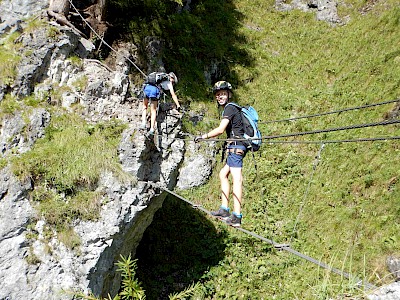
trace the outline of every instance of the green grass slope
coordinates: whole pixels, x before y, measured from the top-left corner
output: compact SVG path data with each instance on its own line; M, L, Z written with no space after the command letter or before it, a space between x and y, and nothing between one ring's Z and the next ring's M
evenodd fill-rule
M137 252L138 264L137 274L146 291L147 299L159 299L197 283L193 299L325 299L362 298L365 292L354 280L359 278L379 286L394 281L386 267L387 256L400 256L400 206L399 141L390 141L325 144L270 143L266 142L256 155L257 171L250 154L245 158L244 183L243 227L280 243L290 243L292 248L354 276L348 280L289 253L273 249L267 244L210 218L172 197L167 199L163 208L156 215ZM175 71L180 79L177 92L180 100L194 111L208 111L203 121L195 125L185 119L186 129L194 134L209 130L218 123L219 114L210 94L211 83L224 78L234 84L236 100L242 104L251 104L257 109L262 121L293 117L400 98L400 11L398 0L342 0L338 6L340 18L348 21L346 25L334 27L316 19L315 14L298 11L280 12L275 10L273 0L192 1L190 11L176 12L177 1L137 0L110 1L109 18L114 31L140 45L146 35L160 35L166 44L163 60L168 71ZM102 169L107 168L119 174L116 149L123 124L110 123L91 126L71 116L54 117L43 139L31 151L12 161L14 171L21 176L35 179L37 188L31 196L49 223L68 235L71 220L78 218L91 219L97 217L87 211L99 211L98 195L92 190ZM395 105L391 104L310 119L260 125L264 136L346 126L381 121ZM400 135L399 125L387 125L288 138L283 140L309 141L336 140ZM218 163L207 185L180 194L210 210L216 209L220 203L218 171L222 164ZM19 57L10 49L2 47L0 61L11 63L9 68L0 68L4 84L12 80ZM2 101L1 114L12 113L19 105L11 96ZM64 193L74 206L68 207L59 201ZM76 163L72 158L81 157L83 153L102 153L95 156L86 156ZM82 147L67 147L70 140L79 140ZM74 247L80 243L72 239L69 246ZM56 150L57 156L48 155Z
M400 225L399 140L374 142L344 143L326 144L322 151L320 144L289 144L265 143L256 158L259 170L255 171L251 155L245 158L244 183L243 227L280 243L290 243L293 248L327 264L379 286L394 281L386 267L386 258L391 255L400 255ZM390 100L400 98L400 9L397 1L342 1L338 6L340 18L349 20L346 25L334 27L317 20L314 14L297 11L279 12L274 9L274 1L257 1L240 0L229 2L236 12L235 25L226 24L233 29L232 36L239 36L225 51L219 61L230 71L214 79L229 79L236 88L236 98L239 103L254 105L263 121L299 116ZM289 253L275 251L264 243L212 220L222 235L214 242L225 244L224 255L217 264L210 260L204 273L193 276L183 276L194 270L196 266L181 265L182 273L170 272L170 290L178 290L181 285L189 285L191 279L203 283L193 299L323 299L353 297L361 298L365 292L350 279L343 278ZM346 126L380 121L395 105L389 104L376 107L309 119L260 125L264 136ZM289 138L284 140L308 141L337 140L400 135L399 125L388 125ZM210 210L219 206L219 192L218 165L208 184L190 191L179 191L182 195ZM212 128L218 117L214 102L190 102L194 109L211 111L200 126L189 128L194 133L203 132ZM138 257L148 268L157 250ZM186 99L193 96L186 85L181 91L181 98ZM222 25L225 17L214 15L214 28ZM155 234L159 243L169 243L173 237L163 238L163 234ZM151 278L142 276L147 289L152 288ZM204 238L212 247L213 243L204 226ZM165 226L167 218L157 224L157 217L152 227ZM211 43L207 55L220 48ZM183 252L176 250L164 258L179 255ZM321 149L318 165L315 158ZM191 214L189 208L182 214ZM190 235L180 231L189 240ZM211 250L202 244L205 252ZM211 59L217 60L220 53Z

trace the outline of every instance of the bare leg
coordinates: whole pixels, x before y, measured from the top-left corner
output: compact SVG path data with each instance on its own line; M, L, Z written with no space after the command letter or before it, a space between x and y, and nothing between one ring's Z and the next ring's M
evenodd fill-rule
M221 184L221 192L222 190L221 199L221 205L227 207L228 207L229 203L230 186L228 177L230 172L230 167L227 165L225 165L220 171L219 176Z
M233 188L232 186L233 194L234 207L234 211L238 216L241 212L242 198L242 185L243 181L242 172L242 168L230 168L230 172L232 176L232 182Z
M154 131L155 129L156 117L157 113L157 109L158 101L156 101L152 100L150 106L151 117L150 130L154 129L152 130Z
M147 122L146 123L147 115L148 103L148 99L146 98L144 98L143 103L142 118L142 124L144 124L144 126Z

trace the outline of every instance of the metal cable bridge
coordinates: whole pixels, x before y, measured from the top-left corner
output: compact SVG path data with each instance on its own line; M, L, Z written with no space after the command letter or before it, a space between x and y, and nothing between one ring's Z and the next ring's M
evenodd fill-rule
M391 140L399 140L400 136L374 137L336 140L306 141L286 140L274 140L280 138L302 136L307 135L362 128L387 125L400 123L399 119L362 124L356 124L347 126L292 133L266 136L261 138L271 144L286 143L309 144L322 144L337 143L360 142L382 141ZM320 261L291 248L289 244L278 244L272 240L240 227L234 228L255 238L272 245L275 249L288 252L301 258L306 260L345 278L355 280L358 286L361 286L368 290L378 288L364 280L352 276L348 273L328 265ZM299 120L300 119L311 118L366 108L392 103L399 102L399 99L347 108L326 112L278 120L264 121L258 122L261 124ZM215 218L207 209L190 201L170 190L153 183L153 186L162 190L189 204L194 208L199 210ZM102 42L105 45L113 51L117 53L90 25L79 12L72 2L72 0L69 1L72 7L86 24L89 28ZM145 73L128 57L124 57L145 77L147 77ZM232 139L212 139L202 140L208 142L233 141ZM241 140L248 141L252 139L235 139L235 141ZM184 138L175 137L178 140L189 140ZM193 137L189 134L186 135Z
M241 227L231 227L233 228L269 244L278 250L286 251L301 258L313 263L327 270L343 277L351 280L355 280L356 284L363 287L367 290L376 289L376 286L366 281L352 276L348 273L341 270L328 265L325 263L311 257L291 248L289 244L281 244L277 243L272 240L245 229ZM202 206L196 204L172 191L168 189L155 184L153 184L155 187L160 189L191 205L192 207L201 211L215 218L209 211Z

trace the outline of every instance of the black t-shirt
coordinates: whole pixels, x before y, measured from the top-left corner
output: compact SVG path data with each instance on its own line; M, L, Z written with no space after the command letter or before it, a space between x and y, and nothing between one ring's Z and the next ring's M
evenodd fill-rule
M226 129L226 133L228 138L242 138L244 133L242 118L241 115L240 110L237 106L227 104L224 109L222 117L227 119L230 121ZM238 142L238 144L243 144L240 142Z

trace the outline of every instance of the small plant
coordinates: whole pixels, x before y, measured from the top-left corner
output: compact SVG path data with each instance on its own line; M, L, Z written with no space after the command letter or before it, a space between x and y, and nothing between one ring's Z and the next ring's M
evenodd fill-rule
M87 86L88 80L87 76L83 75L76 79L73 83L73 85L77 91L82 92L85 88Z
M144 291L141 286L140 281L139 283L135 277L137 267L136 260L132 260L130 254L127 259L121 255L121 260L115 264L118 266L117 271L121 272L122 279L121 284L121 290L119 296L123 299L135 299L142 300L146 298Z
M30 245L27 256L25 258L26 262L31 265L35 265L41 263L40 259L39 259L33 251L32 245L31 247Z
M17 67L22 58L17 52L20 46L16 42L17 38L21 35L17 32L7 35L0 43L0 85L10 85L14 80L17 74Z
M92 294L87 296L82 293L74 293L74 295L77 299L92 300L145 300L146 298L145 292L140 283L136 277L137 261L136 259L132 259L130 254L126 259L123 255L120 255L121 260L116 263L117 267L118 267L117 271L121 273L122 280L121 281L121 288L119 293L113 298L108 294L108 298L97 298ZM193 295L195 291L199 284L193 284L187 288L183 291L169 296L169 300L184 300Z
M81 68L83 64L83 60L79 57L75 55L71 56L68 59L74 67L75 65L76 67Z
M22 99L22 102L26 105L32 107L38 107L42 101L42 99L38 98L34 95L30 95Z
M57 27L51 26L50 26L47 31L47 36L52 39L54 39L58 36L60 35L60 31Z
M71 87L64 85L60 87L54 87L49 96L50 100L50 104L53 105L58 106L56 105L61 105L64 93L72 92L72 91Z
M15 77L17 74L17 66L21 59L21 57L12 51L8 50L4 47L0 47L0 85L9 85L13 82Z
M142 300L146 299L145 292L142 288L140 282L135 278L136 272L137 267L136 260L131 259L131 254L126 258L122 255L120 255L121 260L116 263L117 268L118 267L117 271L121 273L122 280L121 283L121 289L119 293L113 298L108 294L108 298L97 298L92 294L87 296L82 293L73 293L77 299L94 300Z
M12 114L16 112L17 111L21 110L21 104L15 97L10 95L11 94L7 94L4 99L0 102L0 116L2 116L5 114Z
M4 158L0 158L0 169L2 169L7 166L8 162L8 160Z
M169 296L169 300L181 300L190 299L189 297L193 296L197 288L198 289L200 285L199 283L193 283L192 285L188 287L184 290L178 293L173 294Z
M66 247L73 250L80 246L81 245L81 241L80 238L74 230L72 226L71 228L70 226L65 229L59 232L57 236L59 241L63 243Z
M24 28L24 33L31 33L38 29L38 28L47 26L47 23L46 23L44 18L34 17L32 18L31 18L26 21L26 25Z

